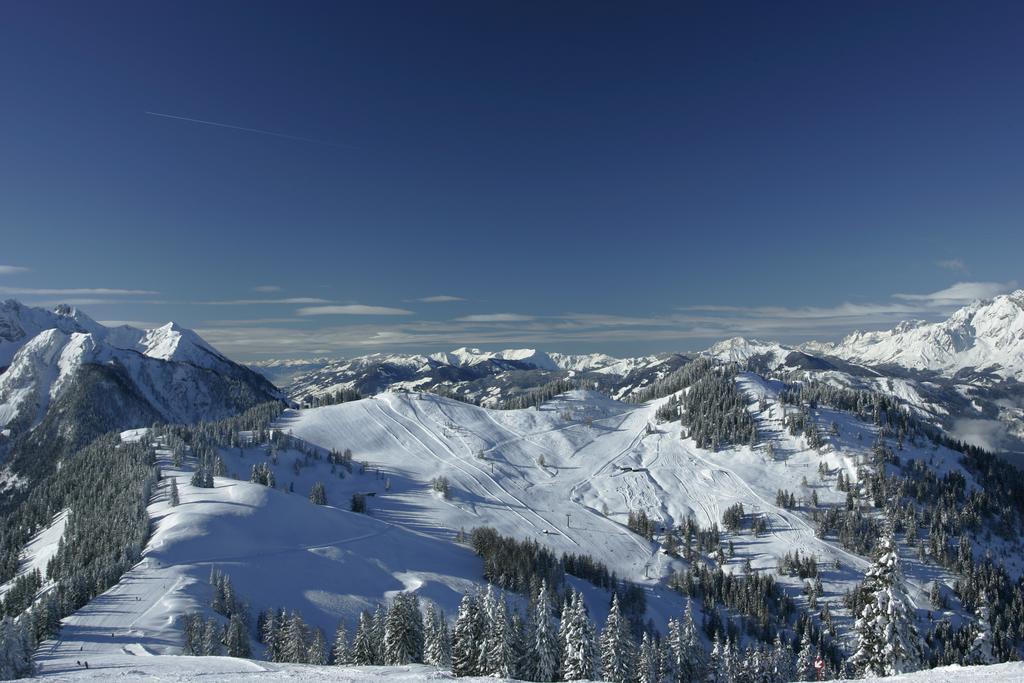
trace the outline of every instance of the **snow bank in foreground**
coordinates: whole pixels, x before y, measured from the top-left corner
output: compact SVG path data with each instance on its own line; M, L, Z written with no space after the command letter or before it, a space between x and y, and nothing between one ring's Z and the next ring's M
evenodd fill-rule
M366 681L383 680L391 682L445 680L453 679L449 672L422 665L391 667L345 667L296 665L217 657L141 656L124 655L107 655L90 663L90 668L54 668L40 672L42 677L55 681L109 680L116 677L117 681L189 681L230 680L244 677L261 680L320 681ZM894 683L933 683L1015 683L1024 679L1024 663L1017 662L984 667L945 667L881 680ZM462 678L457 680L469 683L487 681L494 683L498 678Z
M986 683L1014 683L1024 680L1024 662L1014 662L989 666L960 667L956 665L932 669L924 671L881 679L857 679L862 681L873 680L882 680L888 683L947 683L974 683L980 681Z

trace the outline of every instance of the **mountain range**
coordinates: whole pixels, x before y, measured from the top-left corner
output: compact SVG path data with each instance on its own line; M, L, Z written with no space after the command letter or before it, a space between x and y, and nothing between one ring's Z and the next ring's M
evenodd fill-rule
M752 363L783 378L819 377L839 386L880 390L896 395L917 413L936 421L955 437L1017 458L1024 448L1024 289L963 307L945 320L931 323L919 321L901 323L890 331L854 332L839 342L809 342L795 346L738 337L722 341L702 351L619 358L601 354L564 354L531 349L488 351L466 347L432 355L380 353L340 360L264 361L250 365L280 385L291 398L308 406L331 401L331 396L343 390L366 396L389 390L435 391L484 406L500 407L546 383L562 379L599 390L617 399L628 399L659 381L694 357L707 356L724 361Z
M53 458L25 457L41 448L54 455L82 445L103 432L150 425L156 422L185 423L228 417L261 402L284 399L283 394L262 376L229 360L193 332L172 323L146 331L127 326L105 327L75 308L64 305L48 310L26 306L10 299L0 304L0 434L0 455L11 452L10 465L17 471L32 471Z
M302 653L285 661L322 663L312 639L344 622L363 630L409 595L462 620L467 597L499 589L511 612L533 610L541 581L551 579L558 600L578 591L592 620L608 624L615 600L625 600L636 643L669 633L689 604L702 621L694 646L707 651L725 636L792 660L810 632L831 666L840 665L856 633L857 599L888 523L897 521L906 576L898 588L908 614L900 623L928 628L930 641L953 643L949 661L969 661L969 631L943 636L944 623L968 630L983 622L969 601L986 581L1002 581L991 593L994 624L1019 622L1022 607L1021 473L961 440L1012 456L1021 442L1024 400L1021 382L1022 293L1018 292L963 308L943 322L904 324L889 332L855 333L839 343L791 345L736 337L699 351L624 358L518 349L495 351L465 348L434 354L376 354L341 360L279 360L243 367L174 322L148 330L104 326L68 305L45 311L10 301L0 304L0 430L0 603L9 614L54 612L63 622L40 625L39 665L59 673L85 657L96 666L132 668L176 656L172 669L195 666L215 676L225 662L176 657L202 640L199 654L224 653L215 636L235 620L247 647L226 654L282 662L257 624L286 609ZM242 605L226 609L223 570ZM281 389L255 371L293 374ZM187 625L204 619L202 638ZM376 655L357 664L393 663ZM1018 638L999 625L1000 639Z

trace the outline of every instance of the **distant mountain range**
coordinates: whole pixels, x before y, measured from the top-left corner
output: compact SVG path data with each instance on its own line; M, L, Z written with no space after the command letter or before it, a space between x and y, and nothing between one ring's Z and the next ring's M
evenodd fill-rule
M810 342L795 346L738 337L720 342L705 350L689 354L663 354L621 359L603 354L564 354L531 349L487 351L465 347L437 354L375 354L339 360L264 361L251 366L282 386L291 399L310 405L344 389L370 396L390 389L437 391L486 406L498 406L529 390L556 379L572 379L625 400L680 367L694 356L705 355L725 361L752 362L762 369L794 380L810 374L842 386L877 389L897 395L918 413L942 424L951 434L989 448L1013 453L1024 451L1024 289L966 306L939 323L905 322L886 332L855 332L838 343Z
M17 468L26 464L17 454L34 450L27 445L49 443L54 451L80 445L100 432L163 422L186 423L229 416L260 402L289 398L301 404L329 402L340 390L369 396L388 390L430 390L486 406L500 406L551 381L565 380L627 400L699 355L752 364L787 380L812 375L841 386L877 389L897 396L915 411L940 424L953 435L1008 454L1024 452L1024 289L962 308L940 323L908 322L883 332L856 332L837 343L809 342L798 347L742 338L728 339L694 354L671 353L628 358L598 354L564 354L531 349L488 351L466 347L435 354L373 354L350 359L270 360L244 367L229 360L194 332L171 323L147 331L127 326L106 327L66 304L47 311L10 300L0 303L0 456Z

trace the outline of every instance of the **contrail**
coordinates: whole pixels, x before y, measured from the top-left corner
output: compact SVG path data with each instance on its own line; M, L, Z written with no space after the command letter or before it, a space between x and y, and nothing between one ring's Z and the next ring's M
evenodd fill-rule
M212 126L271 136L308 143L326 145L338 148L354 148L350 145L345 145L328 141L297 136L266 130L245 127L229 124L174 115L149 111L144 114L153 116Z

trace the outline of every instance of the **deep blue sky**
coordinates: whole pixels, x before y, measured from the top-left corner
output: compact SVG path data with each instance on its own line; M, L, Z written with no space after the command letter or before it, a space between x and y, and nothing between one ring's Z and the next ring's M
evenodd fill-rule
M789 340L836 335L909 317L937 317L963 301L1016 286L1024 240L1024 2L529 3L375 2L6 3L0 13L0 296L41 303L70 299L98 319L158 322L176 318L237 357L533 345L555 350L627 353L688 349L736 333ZM151 115L147 111L281 134L272 135ZM322 299L322 303L213 303L221 301ZM352 305L401 309L404 314L360 308L300 309ZM959 282L964 286L933 298L898 297L939 292ZM438 304L415 300L441 295L466 299Z

